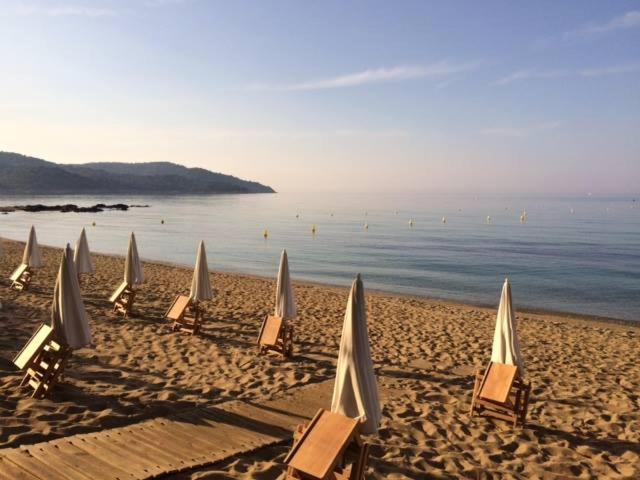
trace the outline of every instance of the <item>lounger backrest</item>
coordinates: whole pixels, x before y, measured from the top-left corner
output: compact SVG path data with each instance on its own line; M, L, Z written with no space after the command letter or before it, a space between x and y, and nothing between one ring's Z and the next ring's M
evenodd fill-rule
M128 286L128 282L122 282L118 288L116 289L112 295L109 300L112 303L116 301L122 294Z
M42 324L36 331L22 349L16 356L13 361L14 364L21 370L22 370L31 364L32 359L42 350L51 336L53 331L52 327L50 325Z
M10 275L10 280L15 282L15 281L19 280L22 275L28 269L28 265L26 264L22 264Z
M491 362L485 374L480 390L479 396L484 399L501 403L505 403L508 399L514 381L517 375L517 367L513 365L501 364L502 363Z
M180 295L176 297L176 298L166 313L165 318L175 321L181 319L190 303L190 299L188 296Z
M356 433L358 421L354 419L322 409L313 419L299 440L285 459L285 463L294 469L316 478L326 478L329 473L333 471L340 457Z
M268 316L265 320L261 329L259 340L259 345L274 345L277 343L279 335L283 325L283 318L276 316Z

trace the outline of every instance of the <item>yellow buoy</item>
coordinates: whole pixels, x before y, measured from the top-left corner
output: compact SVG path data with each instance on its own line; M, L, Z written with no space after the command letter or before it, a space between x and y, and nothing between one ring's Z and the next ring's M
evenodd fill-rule
M94 226L96 226L96 222L94 222L96 221L92 222L92 226L96 227Z
M267 239L269 234L268 235L268 231L266 228L263 233L264 240L265 239Z
M165 222L163 218L161 221L161 224L164 224Z
M369 227L368 223L365 223L364 226L365 229L368 229Z
M317 230L315 225L313 225L311 230L312 234L314 234L315 235Z

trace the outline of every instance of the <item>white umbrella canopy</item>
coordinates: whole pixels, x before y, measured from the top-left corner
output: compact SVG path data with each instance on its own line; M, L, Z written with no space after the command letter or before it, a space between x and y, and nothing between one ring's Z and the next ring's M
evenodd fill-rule
M132 286L144 282L144 276L142 266L139 258L135 236L133 231L130 236L128 250L125 262L124 275L124 281Z
M94 267L91 260L91 254L89 248L85 229L83 228L75 248L73 260L78 274L89 273L94 273Z
M371 358L367 324L364 289L360 274L353 283L349 297L345 314L331 408L332 412L339 413L352 418L360 419L360 432L367 434L375 433L379 427L381 416L381 412L376 379Z
M91 343L91 334L87 316L80 290L77 274L73 260L73 254L68 244L62 255L62 259L55 285L51 313L51 325L53 329L54 335L57 340L73 349L83 348Z
M277 280L275 295L275 315L288 320L295 319L297 312L295 298L291 282L288 263L288 258L286 250L283 250L281 257Z
M204 241L201 241L199 245L190 293L190 298L196 302L214 299L213 298L213 291L211 286Z
M27 265L33 268L40 268L42 265L41 251L37 241L36 232L34 226L32 226L30 231L28 240L25 246L25 249L23 255L22 263Z
M511 288L509 280L505 279L502 291L500 303L496 319L496 324L493 342L491 361L511 365L517 365L520 375L524 375L523 362L518 339L516 325L516 317L512 302Z

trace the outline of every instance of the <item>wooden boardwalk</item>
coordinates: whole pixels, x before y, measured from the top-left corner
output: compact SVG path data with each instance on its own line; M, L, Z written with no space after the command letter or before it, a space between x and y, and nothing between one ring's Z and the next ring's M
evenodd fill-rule
M246 454L263 447L290 440L292 431L297 424L312 417L319 407L327 408L331 389L328 381L295 389L284 397L261 404L238 401L229 402L206 408L196 408L167 417L154 419L131 425L92 433L80 434L41 443L0 450L0 480L82 480L105 479L121 480L154 478L171 473L181 472L215 463L237 455Z

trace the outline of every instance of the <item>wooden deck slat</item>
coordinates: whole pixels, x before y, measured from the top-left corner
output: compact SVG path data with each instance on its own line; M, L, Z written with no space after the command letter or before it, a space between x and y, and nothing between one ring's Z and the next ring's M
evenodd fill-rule
M317 409L315 403L324 402L324 386L312 385L290 391L287 400L280 399L259 405L233 401L210 407L201 407L183 411L165 418L158 418L123 427L65 437L46 442L9 449L0 449L0 480L89 480L96 479L139 480L159 477L207 465L288 439L295 425L311 417ZM289 411L292 396L296 398L294 405L300 405L295 412Z
M206 455L193 449L188 448L166 432L157 432L145 431L143 428L136 431L127 433L127 438L143 446L154 458L163 459L164 463L175 466L177 468L181 468L188 464L194 460Z
M58 472L55 468L55 462L47 463L43 463L27 452L22 451L19 449L11 449L7 451L3 451L3 456L24 470L37 477L43 480L71 480L69 476ZM76 478L84 480L84 477L77 476Z
M39 477L35 476L27 471L24 470L17 465L12 462L7 458L0 457L0 480L43 480Z
M97 436L91 439L91 443L103 449L105 453L109 452L115 456L120 458L121 463L125 465L128 471L133 474L139 479L152 478L162 472L161 467L156 463L151 465L147 459L142 459L137 451L118 444L104 436Z
M230 427L229 420L226 416L218 415L214 420L210 416L204 417L203 412L199 412L200 425L198 430L202 429L213 436L215 436L220 440L222 449L234 448L244 444L256 438L256 435L245 429L232 426ZM166 424L166 428L170 430L177 436L190 435L189 431L185 431L186 427L176 422Z
M180 459L189 456L192 451L184 445L172 443L171 438L167 437L167 432L156 428L147 428L146 422L142 428L132 428L126 431L111 432L111 441L115 442L123 448L131 448L142 452L141 458L149 458L154 462L162 461L163 462L180 464ZM164 446L149 448L146 442L147 438L152 436L163 441Z
M188 456L196 452L203 454L210 454L216 450L218 446L213 442L204 441L184 433L182 429L176 431L177 427L174 424L154 423L138 431L146 436L153 437L153 441L161 448L172 448L178 451L186 451L181 455ZM205 429L209 432L213 429Z
M91 455L86 451L75 446L70 442L62 442L56 445L43 444L32 446L29 452L35 457L44 462L49 462L53 457L68 466L69 477L74 478L77 471L81 476L92 480L97 478L113 480L117 479L123 472Z
M122 466L126 464L123 460L122 456L115 455L112 451L103 448L95 442L92 442L90 438L78 439L70 438L71 443L75 446L98 458L101 461L121 470L122 474L117 477L123 479L137 480L137 479L141 478L129 470L128 466L123 468Z
M221 445L220 442L210 438L211 428L189 424L183 424L179 422L172 422L171 427L167 429L172 438L178 439L182 437L177 436L175 432L177 431L188 438L193 447L204 454L210 454L220 449Z

